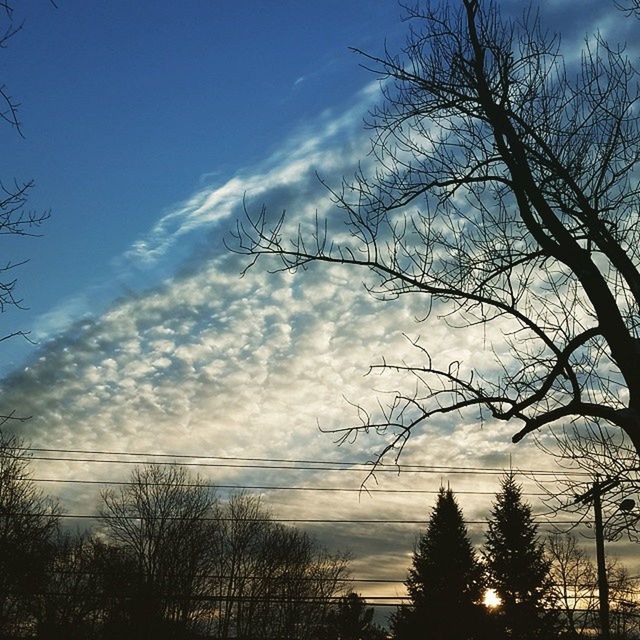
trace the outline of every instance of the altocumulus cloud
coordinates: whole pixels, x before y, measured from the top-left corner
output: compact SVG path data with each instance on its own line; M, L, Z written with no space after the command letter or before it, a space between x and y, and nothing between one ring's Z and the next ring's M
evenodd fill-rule
M379 353L408 358L414 356L401 332L414 330L414 312L407 300L382 304L370 299L349 270L311 270L302 277L253 270L244 278L237 277L242 263L237 256L214 257L197 269L145 294L117 302L99 318L83 320L47 345L30 365L5 381L4 402L34 416L23 428L26 436L36 447L161 452L177 454L366 460L382 445L381 439L367 436L348 447L336 448L331 437L320 433L315 423L332 426L353 422L356 415L344 397L372 406L380 388L393 388L393 379L362 376ZM426 512L432 496L274 492L267 501L281 517L415 519ZM438 464L469 464L504 447L508 434L449 418L433 424L408 452L408 461ZM355 571L364 575L373 561L383 574L397 576L418 527L399 525L318 527L313 530L330 545L351 546L356 553ZM199 471L216 484L237 484L358 487L365 472L313 472L205 467ZM120 480L127 475L131 467L108 464L35 461L38 478ZM60 494L70 512L92 511L97 499L97 488L81 485ZM438 488L440 476L415 477L380 474L380 488ZM455 488L477 488L477 480L458 478ZM433 339L445 341L434 326Z
M456 336L434 317L417 328L415 318L425 314L418 296L382 303L370 298L361 284L367 274L339 267L324 269L313 267L303 274L269 273L263 264L240 277L244 259L224 251L219 240L246 203L250 208L264 202L275 212L285 208L300 222L331 211L331 201L315 173L336 184L366 153L368 141L361 131L361 115L376 93L369 87L350 110L340 116L327 115L297 135L255 170L241 172L223 185L199 192L161 218L152 230L115 263L117 275L125 282L141 269L166 271L178 255L185 257L168 278L143 291L114 301L98 316L66 319L66 330L49 338L26 367L3 380L3 408L34 416L20 428L27 440L37 447L158 452L180 454L362 460L371 459L384 443L384 437L370 434L341 449L315 425L332 427L355 423L356 411L345 399L373 407L377 396L404 384L393 376L364 376L370 364L380 358L416 360L417 355L403 335L422 333L445 364L456 358L472 363L488 359L490 344L467 332ZM474 416L446 416L434 421L407 451L405 461L433 464L505 463L511 427L480 428ZM268 500L283 517L414 518L423 516L434 497L341 494L312 494L280 493L271 495ZM367 532L333 528L332 542L356 545L363 567L375 558L381 570L392 570L409 552L416 529L367 527ZM202 473L216 483L358 486L364 473L298 472L236 468L203 468ZM123 480L131 467L91 463L37 462L37 476ZM70 510L92 510L96 502L96 490L80 485L61 494ZM380 487L417 487L415 477L380 475ZM424 476L419 486L436 490L441 478ZM520 446L518 463L525 467L533 449ZM459 479L455 488L478 487L477 479ZM486 507L475 502L468 507L476 515ZM319 535L328 537L327 529L316 528ZM486 486L496 489L493 477Z

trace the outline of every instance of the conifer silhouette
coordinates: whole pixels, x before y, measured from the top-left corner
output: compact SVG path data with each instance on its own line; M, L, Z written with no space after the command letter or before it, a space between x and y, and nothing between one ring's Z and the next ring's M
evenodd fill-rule
M538 540L537 526L533 520L531 506L522 500L522 490L511 472L504 476L492 510L486 537L485 556L489 585L500 597L502 604L497 612L502 630L505 637L523 640L538 638L548 638L553 624L552 615L549 609L551 602L551 588L549 575L550 563L545 556L543 544Z
M483 607L478 604L483 594L483 572L470 542L461 510L451 489L441 488L425 532L418 542L406 583L413 606L399 610L393 621L395 636L401 640L415 638L441 640L464 640L481 637Z

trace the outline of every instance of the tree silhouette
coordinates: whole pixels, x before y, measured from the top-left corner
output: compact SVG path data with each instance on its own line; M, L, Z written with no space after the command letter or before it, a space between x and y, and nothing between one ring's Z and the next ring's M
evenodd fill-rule
M365 64L381 77L384 100L370 115L373 168L365 164L353 179L331 190L338 212L328 219L291 225L285 214L271 221L264 208L239 221L231 243L235 250L252 257L251 265L264 254L279 258L276 269L299 270L314 262L350 265L371 271L370 290L384 300L417 293L424 302L425 320L432 312L463 331L482 325L492 357L475 363L440 362L437 346L415 340L416 362L384 362L377 368L406 375L406 384L382 410L360 411L361 423L339 429L347 436L388 429L389 442L380 454L398 455L411 433L439 415L466 409L495 420L514 422L514 443L548 425L571 424L592 443L603 433L620 434L636 461L640 448L640 197L636 173L640 152L640 134L638 73L620 45L609 46L600 35L587 41L579 63L564 59L560 40L541 25L535 11L525 11L521 19L503 19L498 3L464 0L407 8L411 28L402 54L364 55ZM637 480L637 461L625 466L630 480Z
M42 493L31 479L28 468L29 457L23 443L18 437L4 434L0 430L0 637L10 637L26 624L32 623L37 610L38 596L45 589L47 572L52 554L53 541L59 525L58 518L59 510L57 504Z
M347 557L343 554L332 554L323 549L305 532L274 522L271 514L257 496L241 493L232 495L226 503L221 504L219 522L215 531L212 573L221 577L210 582L207 592L212 602L219 603L213 617L212 633L222 640L237 638L265 639L303 637L311 639L320 637L327 624L331 600L343 592L347 582Z
M103 598L105 568L97 563L97 551L100 545L86 533L73 534L67 531L61 531L54 543L52 557L47 569L47 578L43 586L44 593L38 597L37 628L37 638L44 640L89 640L98 637L105 609Z
M115 607L130 611L122 624L139 633L154 633L157 638L172 628L171 634L185 633L199 612L199 608L203 603L199 600L211 562L216 523L215 518L218 506L216 496L201 479L189 475L185 468L177 466L147 465L133 470L128 484L118 492L111 490L103 491L100 515L109 542L114 546L107 552L108 564L119 567L124 580L120 585L122 597Z
M27 237L38 236L37 230L49 217L49 211L41 212L29 211L26 207L29 195L34 185L33 180L21 181L14 178L9 180L0 178L0 236ZM15 270L27 261L6 259L0 265L0 314L16 309L23 309L23 302L16 288L17 282ZM7 124L13 133L23 137L19 113L19 104L5 84L0 81L0 122ZM9 0L2 0L0 4L0 50L5 49L11 40L22 28L22 22L14 20L14 3ZM26 417L17 415L13 407L0 408L0 427L6 423L26 421ZM0 342L15 337L28 338L28 332L15 330L0 336Z
M406 584L412 602L411 607L401 609L396 616L393 624L396 637L400 640L415 638L433 638L437 640L462 640L481 637L483 609L479 604L483 591L483 573L468 537L461 510L451 490L441 488L425 532L419 539Z
M149 465L134 469L129 483L119 491L105 490L100 514L105 543L96 543L94 562L101 577L103 636L115 640L122 637L185 638L201 633L222 640L238 638L262 639L303 637L311 639L319 638L326 627L332 599L344 592L347 575L347 556L327 552L303 531L276 523L258 497L244 493L232 494L227 501L218 501L203 481L190 475L185 468L175 465Z
M354 591L341 598L336 608L329 614L327 640L384 640L387 636L383 629L372 622L374 609L367 606L366 601Z
M571 638L583 637L587 628L598 628L598 600L597 589L598 583L595 565L582 548L578 545L574 536L557 534L549 537L546 547L551 562L550 569L550 575L553 585L554 598L561 612L566 635Z
M587 637L600 627L597 568L590 557L578 543L575 536L568 534L556 534L548 538L546 549L551 562L550 576L556 605L561 614L561 624L566 638L578 638ZM638 578L631 577L627 569L614 558L607 558L606 569L609 591L609 599L612 637L621 639L638 637L633 634L633 629L639 630L637 612Z
M488 525L484 554L488 576L488 585L495 590L503 603L498 610L506 637L524 640L538 638L548 638L553 625L553 615L545 608L551 604L552 592L549 575L550 562L545 556L543 543L538 540L537 527L532 517L531 507L522 500L521 486L516 483L513 473L509 473L502 478L501 491L497 494Z

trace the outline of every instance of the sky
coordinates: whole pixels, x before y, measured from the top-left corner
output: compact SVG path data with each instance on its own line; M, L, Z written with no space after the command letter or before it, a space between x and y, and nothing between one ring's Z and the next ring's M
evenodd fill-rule
M75 455L85 461L33 461L35 476L46 480L85 479L105 481L125 478L131 465L86 459L145 460L144 452L187 456L194 469L217 484L297 486L301 489L264 491L264 500L281 518L426 520L439 485L450 483L470 520L485 519L500 473L470 474L444 469L417 472L386 470L366 485L371 489L424 491L429 493L356 492L367 473L363 467L321 465L319 470L223 467L205 456L345 462L371 460L385 443L385 435L368 434L340 446L325 430L356 422L354 403L371 404L402 381L365 373L384 357L416 358L404 334L434 343L442 360L483 361L490 349L475 333L455 331L436 319L417 324L425 301L414 298L382 303L365 293L368 274L341 268L312 268L299 274L271 273L267 261L240 277L247 259L229 252L223 244L244 206L305 219L315 213L332 215L332 203L318 176L333 186L368 158L369 139L361 121L380 98L380 86L349 47L378 53L399 48L407 29L394 2L348 0L315 2L211 0L108 2L59 0L56 7L42 0L15 9L23 28L1 52L2 82L19 102L24 138L6 127L0 129L4 151L0 164L2 180L34 179L30 209L52 211L40 238L2 240L10 259L29 258L16 275L26 310L3 313L4 331L27 330L35 344L15 340L2 345L3 406L33 417L19 428L32 447L132 453L136 456ZM402 462L430 466L555 469L530 439L512 446L512 426L479 423L475 415L442 418L411 438ZM352 550L354 575L404 579L419 523L319 523L307 525L327 546ZM561 31L568 56L576 55L584 36L597 30L624 40L632 27L606 3L588 0L580 3L548 0L539 5L544 19ZM94 510L99 489L90 484L41 483L62 500L70 514ZM633 546L621 541L611 548L640 573ZM367 594L402 593L402 584L363 586ZM527 493L541 492L530 476L521 476ZM482 526L469 525L475 543L482 541ZM317 487L350 488L352 492L307 491ZM537 513L545 509L538 496L529 496ZM519 3L503 2L506 11L520 11Z

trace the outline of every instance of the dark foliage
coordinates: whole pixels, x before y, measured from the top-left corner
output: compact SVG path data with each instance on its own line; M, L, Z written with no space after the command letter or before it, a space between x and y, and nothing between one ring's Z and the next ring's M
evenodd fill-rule
M367 606L366 601L356 593L352 592L342 598L335 609L330 612L328 618L328 628L326 640L384 640L387 636L385 631L373 622L374 609Z
M393 620L394 634L400 640L419 638L433 638L437 640L463 640L481 637L484 631L484 609L480 603L484 588L483 571L469 540L462 514L452 491L441 488L425 532L420 538L413 556L413 564L406 582L407 588L412 602L411 607L401 608Z
M488 586L494 589L502 601L502 605L496 611L505 637L524 640L551 638L556 627L553 613L553 591L550 579L550 561L546 558L543 544L538 540L537 527L532 516L531 507L523 501L521 487L516 482L513 474L507 474L502 481L501 491L497 495L491 514L485 545L485 558L488 577Z

